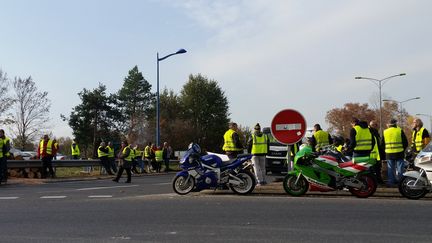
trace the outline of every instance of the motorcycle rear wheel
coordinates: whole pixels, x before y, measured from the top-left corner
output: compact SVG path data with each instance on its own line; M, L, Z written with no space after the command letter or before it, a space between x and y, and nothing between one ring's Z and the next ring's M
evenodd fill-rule
M309 184L307 180L302 176L300 176L300 178L296 175L289 174L284 178L283 185L285 191L292 196L301 196L305 194L308 190L309 188ZM297 177L298 178L298 182L297 179ZM297 180L297 184L296 183Z
M353 188L349 188L350 193L355 196L359 198L366 198L371 196L375 193L377 186L377 181L374 176L368 174L366 175L362 175L357 179L363 183L365 187L361 188L362 189Z
M243 195L251 193L254 189L256 185L255 176L249 171L242 171L235 176L239 178L242 180L242 184L238 185L229 184L231 185L229 186L232 191L237 194Z
M173 189L177 194L182 195L183 195L187 194L193 190L195 186L195 182L194 178L189 176L189 177L182 175L177 175L173 180Z
M425 189L413 189L409 188L408 183L414 183L417 179L412 177L406 176L402 178L399 184L399 191L405 198L416 200L422 198L426 195L428 191ZM416 182L419 183L423 183L420 181Z

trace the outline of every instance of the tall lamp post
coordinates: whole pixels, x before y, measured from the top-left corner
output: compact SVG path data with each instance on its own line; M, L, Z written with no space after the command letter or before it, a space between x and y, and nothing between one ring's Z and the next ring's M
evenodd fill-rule
M432 130L432 115L420 113L415 114L418 116L424 116L429 117L430 127L431 130L429 130L429 134Z
M399 121L401 125L401 127L403 126L402 119L402 112L403 112L402 108L402 104L409 101L413 100L420 99L420 97L416 97L408 99L401 101L399 101L391 99L387 99L381 100L387 102L392 102L399 103Z
M382 94L382 86L390 79L395 77L407 75L404 73L400 73L402 74L393 75L382 79L378 79L365 77L355 77L355 79L363 79L372 81L372 82L378 86L379 90L379 96L380 110L379 108L380 120L379 124L380 126L380 132L382 133Z
M156 131L156 146L159 146L160 144L160 103L159 84L159 62L169 57L174 55L186 53L187 51L184 49L179 49L177 52L173 53L170 54L163 57L159 58L159 53L157 53L157 101L156 114L157 118Z

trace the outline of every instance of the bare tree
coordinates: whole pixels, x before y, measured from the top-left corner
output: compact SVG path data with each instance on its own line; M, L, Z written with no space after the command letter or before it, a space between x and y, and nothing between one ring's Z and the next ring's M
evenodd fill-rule
M9 120L6 114L6 113L10 108L11 103L12 105L12 100L8 93L9 83L7 76L6 72L5 74L0 68L0 124L10 122L10 118Z
M29 144L33 142L42 132L46 128L45 124L49 119L49 111L51 104L47 97L48 93L46 92L39 92L34 82L30 76L27 79L15 78L13 82L14 94L13 98L14 102L13 109L15 113L13 117L12 133L16 136L15 145L17 147L23 149Z

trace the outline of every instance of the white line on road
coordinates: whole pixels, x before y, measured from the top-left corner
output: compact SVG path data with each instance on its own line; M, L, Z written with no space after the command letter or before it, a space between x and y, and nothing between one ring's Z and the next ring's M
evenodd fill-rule
M44 199L62 199L67 197L65 196L42 196L39 198Z
M82 191L97 190L106 189L123 188L136 187L140 185L128 185L126 186L120 186L104 187L99 187L85 188L75 189L78 191Z
M157 184L152 184L155 185L170 185L173 183L155 183Z
M87 197L91 198L111 198L114 196L110 195L91 195Z
M0 197L0 200L10 200L17 199L20 197Z

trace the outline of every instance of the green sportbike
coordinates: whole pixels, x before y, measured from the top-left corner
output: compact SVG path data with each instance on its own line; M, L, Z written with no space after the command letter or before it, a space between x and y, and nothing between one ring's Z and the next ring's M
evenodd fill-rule
M323 147L319 153L313 152L311 146L305 146L298 151L294 158L294 164L293 168L284 179L283 184L284 190L289 194L293 196L299 196L303 195L308 191L319 191L323 192L347 189L355 196L361 198L367 198L375 193L377 186L377 181L374 174L368 169L377 162L369 157L356 157L354 161L348 159L332 145Z

